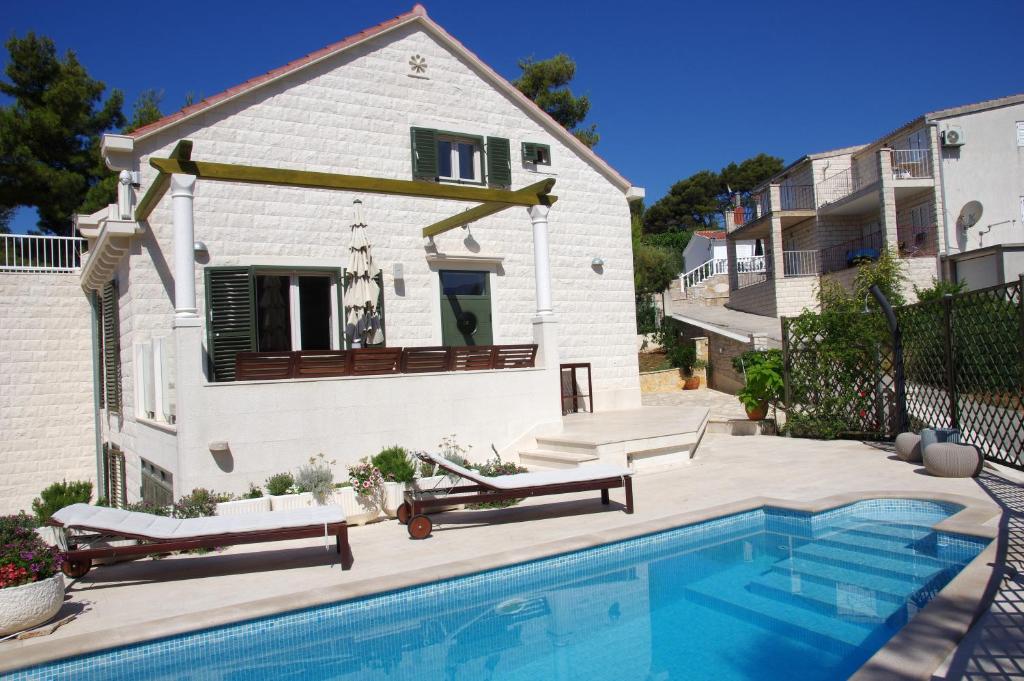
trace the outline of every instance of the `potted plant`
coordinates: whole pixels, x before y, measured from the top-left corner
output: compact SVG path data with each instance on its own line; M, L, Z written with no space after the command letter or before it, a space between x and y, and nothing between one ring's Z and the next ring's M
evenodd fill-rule
M749 420L761 420L765 418L769 406L775 407L783 397L784 383L781 371L781 355L776 351L761 352L759 356L751 356L749 365L743 364L746 381L744 386L736 396L744 406Z
M294 476L290 473L285 472L274 475L267 479L265 486L270 497L272 511L288 510L313 506L313 494L306 492L301 492L296 485Z
M345 513L347 523L354 525L362 525L379 517L382 503L381 498L384 480L380 472L365 456L359 463L348 468L349 478L348 483L343 483L335 488L334 501L342 507Z
M681 385L682 389L691 390L699 388L700 380L699 376L693 376L694 369L703 369L707 364L696 357L696 349L691 345L684 345L680 343L672 344L667 350L666 355L670 363L680 371Z
M271 498L264 495L262 489L258 487L254 484L250 483L249 489L246 493L242 494L240 499L218 503L216 507L216 515L220 516L241 514L255 512L267 512L271 511Z
M64 583L61 571L64 556L55 548L47 546L35 532L35 521L23 511L20 515L0 517L0 636L5 636L32 628L47 621L57 614L64 600Z
M399 506L404 502L404 493L416 476L416 465L407 450L397 445L384 449L372 458L371 462L380 472L383 478L382 509L389 517L395 517Z

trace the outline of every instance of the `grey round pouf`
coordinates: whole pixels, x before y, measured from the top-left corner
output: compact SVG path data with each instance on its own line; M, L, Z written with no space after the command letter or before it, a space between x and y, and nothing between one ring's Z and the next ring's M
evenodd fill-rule
M922 462L921 443L921 438L919 435L909 432L898 434L895 442L895 446L897 455L900 459L907 462L918 463Z
M924 448L923 459L925 468L929 474L940 477L974 477L979 473L982 467L983 459L979 450L974 445L964 445L946 442L931 444Z

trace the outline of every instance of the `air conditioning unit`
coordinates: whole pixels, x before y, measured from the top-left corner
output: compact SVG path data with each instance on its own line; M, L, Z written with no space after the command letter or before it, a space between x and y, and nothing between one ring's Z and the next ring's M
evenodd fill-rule
M956 147L964 145L966 140L962 128L959 126L951 126L942 132L942 146L949 147Z

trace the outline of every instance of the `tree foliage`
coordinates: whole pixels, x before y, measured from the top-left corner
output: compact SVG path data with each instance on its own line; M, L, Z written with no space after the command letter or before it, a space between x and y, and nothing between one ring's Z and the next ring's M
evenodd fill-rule
M30 32L23 38L11 37L6 44L9 54L5 80L0 80L0 92L14 101L0 109L0 207L34 206L39 212L39 228L46 233L70 234L72 215L81 205L90 188L107 175L99 160L100 137L103 132L125 124L122 112L123 95L114 89L103 103L104 83L91 78L71 50L58 57L54 41Z
M674 184L667 194L645 211L644 229L650 233L718 228L720 215L731 206L730 191L746 194L759 184L781 171L783 167L783 159L762 153L738 163L733 162L718 171L702 170Z
M637 297L645 296L664 291L678 274L680 257L669 249L649 244L644 239L641 226L642 218L638 215L634 215L632 219L632 241L635 293Z
M576 64L568 55L560 53L549 59L536 61L531 56L518 62L523 74L513 82L514 86L533 101L556 121L572 133L589 147L595 146L599 140L595 124L580 127L590 110L590 100L586 95L574 96L568 86L575 76Z

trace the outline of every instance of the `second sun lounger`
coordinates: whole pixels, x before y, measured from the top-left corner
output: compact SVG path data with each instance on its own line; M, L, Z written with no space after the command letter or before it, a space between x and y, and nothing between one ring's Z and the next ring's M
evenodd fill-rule
M578 468L535 472L489 477L454 463L438 455L425 452L416 454L424 462L436 465L454 475L476 484L455 486L436 490L405 491L405 501L398 510L398 520L406 526L412 539L425 539L432 532L432 522L424 513L455 504L474 504L585 491L600 490L602 503L609 504L609 489L622 487L625 491L625 513L633 513L632 472L629 468L607 465L582 466Z
M48 525L92 534L71 537L63 571L70 577L81 577L89 571L93 559L148 555L200 548L207 548L302 538L334 536L343 569L348 570L353 562L344 512L338 506L322 506L285 511L180 519L78 503L55 512ZM116 540L133 538L139 542L135 545L90 547L89 542Z

